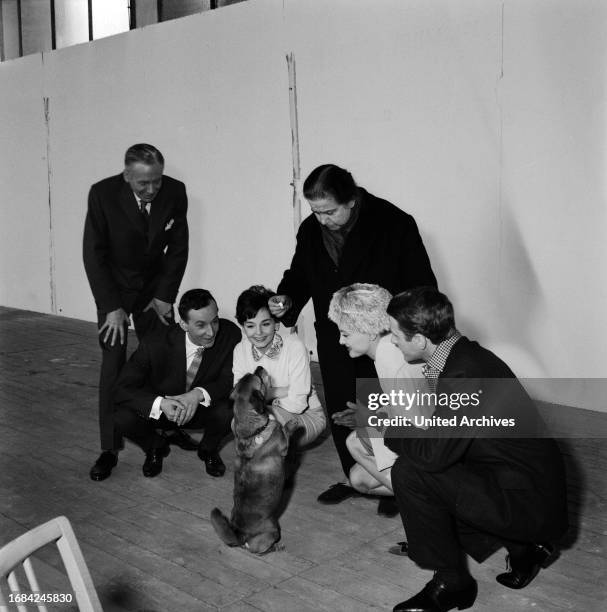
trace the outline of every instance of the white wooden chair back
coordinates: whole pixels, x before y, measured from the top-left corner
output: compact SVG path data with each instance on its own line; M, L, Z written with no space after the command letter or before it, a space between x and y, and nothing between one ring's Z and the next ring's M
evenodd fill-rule
M69 521L65 516L59 516L27 532L0 548L0 580L3 588L8 583L8 591L12 593L40 593L40 588L30 556L45 545L55 542L62 559L73 590L73 596L81 612L103 612L101 605L81 550ZM0 609L14 610L16 605L17 612L26 612L32 609L31 605L37 605L39 612L49 612L44 602L16 602L17 596L8 606L0 589ZM16 571L22 565L29 584L29 588L22 588L19 584Z

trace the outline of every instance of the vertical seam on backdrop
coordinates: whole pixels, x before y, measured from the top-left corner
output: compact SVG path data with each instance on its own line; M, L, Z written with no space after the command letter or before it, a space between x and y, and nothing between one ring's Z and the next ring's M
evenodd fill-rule
M300 153L298 119L297 95L295 57L293 52L289 52L286 57L288 70L290 123L292 142L292 167L293 179L292 183L293 191L293 213L294 233L296 236L301 222L301 184Z
M498 221L499 219L498 251L497 290L499 295L501 294L502 282L503 230L503 108L501 98L501 85L504 75L504 23L505 3L502 1L500 15L500 34L499 43L500 47L499 51L500 55L499 60L499 73L496 85L496 102L498 110L499 135L498 168Z
M0 61L5 61L5 48L4 23L2 6L2 2L0 2Z
M53 222L51 184L52 172L50 154L50 98L43 95L43 102L45 126L47 172L49 225L49 262L50 304L52 313L57 315L56 290L55 267L55 252L54 245Z

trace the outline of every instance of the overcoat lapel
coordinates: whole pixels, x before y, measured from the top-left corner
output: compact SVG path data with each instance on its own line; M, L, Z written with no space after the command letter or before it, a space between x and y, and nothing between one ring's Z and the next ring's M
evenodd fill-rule
M149 222L149 241L150 243L156 238L158 234L165 231L165 227L172 213L172 207L170 201L166 199L166 191L163 186L153 201L151 207L151 212Z
M347 238L344 247L339 267L340 277L344 282L349 283L353 281L357 275L356 273L362 261L372 256L374 246L378 232L378 225L376 219L373 218L371 207L367 198L363 196L363 198L360 204L361 208L358 219Z

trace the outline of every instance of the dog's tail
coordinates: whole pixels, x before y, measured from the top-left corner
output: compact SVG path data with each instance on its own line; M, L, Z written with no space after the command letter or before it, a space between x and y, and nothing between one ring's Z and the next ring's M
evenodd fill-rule
M237 535L234 531L228 519L218 508L214 508L211 513L211 522L216 532L223 542L229 546L240 546L241 544Z

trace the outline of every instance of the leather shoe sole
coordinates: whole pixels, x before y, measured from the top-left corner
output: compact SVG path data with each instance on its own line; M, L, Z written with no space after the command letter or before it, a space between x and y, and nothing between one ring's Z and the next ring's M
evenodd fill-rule
M142 468L143 475L146 477L154 477L162 472L163 464L163 460L170 452L170 446L168 445L160 449L156 449L146 454L146 458Z
M104 480L110 476L113 468L117 465L118 459L116 455L109 451L103 451L89 472L90 478L94 481L100 481Z

